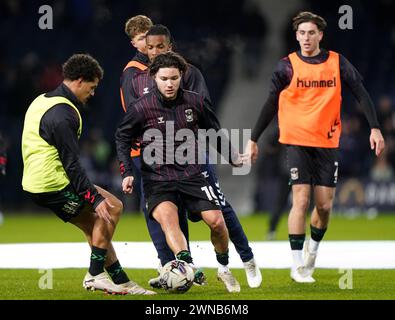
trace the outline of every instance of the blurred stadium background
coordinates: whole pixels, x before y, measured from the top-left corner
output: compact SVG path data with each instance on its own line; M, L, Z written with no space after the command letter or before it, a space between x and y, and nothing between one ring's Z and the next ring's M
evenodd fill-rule
M2 45L0 51L0 130L6 138L8 146L8 160L7 175L1 178L0 209L8 215L38 210L21 190L22 164L20 150L20 140L25 110L36 95L51 90L62 81L61 64L74 52L88 52L98 59L105 71L105 76L90 104L90 108L84 115L84 128L81 140L81 160L93 182L110 190L124 201L127 212L138 212L138 200L136 196L125 198L120 191L120 181L113 140L114 132L123 113L119 97L119 78L123 68L134 52L123 30L125 21L131 16L141 13L150 16L154 22L168 25L176 41L176 50L201 69L204 74L222 125L227 128L251 128L254 124L268 92L271 74L278 60L298 47L291 29L290 18L300 10L311 10L323 16L329 22L322 46L340 52L353 63L363 76L365 84L375 103L387 145L386 154L376 159L369 148L367 123L350 93L344 87L343 116L343 135L341 141L340 183L337 191L336 212L351 215L366 214L373 219L377 214L395 212L395 119L394 115L395 83L395 24L392 16L395 9L395 2L390 0L366 1L347 1L353 10L353 30L341 30L338 25L340 1L323 2L309 0L289 1L264 0L216 1L202 0L194 2L149 0L121 1L95 0L59 0L37 1L5 0L0 2ZM272 211L277 196L283 194L277 190L285 183L281 173L281 151L268 146L270 139L265 137L261 141L261 158L248 176L231 176L229 168L219 167L223 191L240 215ZM44 4L51 5L54 14L53 30L41 30L38 26L39 15L38 8Z
M252 128L268 93L271 74L278 60L298 47L291 29L291 19L299 10L310 10L324 17L329 24L321 46L340 52L354 64L364 78L364 83L374 100L388 148L381 158L375 158L369 147L367 123L349 91L344 87L343 114L343 134L341 141L340 181L337 193L334 216L326 240L395 240L395 65L392 60L395 55L395 0L362 1L352 0L346 2L353 8L353 30L342 30L338 27L340 1L215 0L185 1L136 0L131 1L87 0L53 0L39 1L1 0L0 5L0 131L5 136L8 147L7 175L0 178L0 211L5 212L5 222L0 228L0 243L43 242L83 242L83 236L51 215L37 217L31 213L48 213L33 205L21 189L22 165L20 143L25 110L35 96L54 88L62 81L61 64L73 53L86 51L98 59L105 71L105 75L84 116L84 128L81 140L81 160L93 182L109 190L121 198L128 213L139 212L138 197L122 196L113 138L116 127L123 114L119 96L119 78L124 66L135 54L123 30L126 19L137 14L144 14L169 27L176 41L176 50L201 69L206 79L215 107L223 126L227 128ZM260 140L261 152L259 162L248 176L231 176L229 167L219 166L220 180L225 194L237 211L250 241L263 241L268 222L267 212L273 212L276 201L287 202L278 198L287 191L281 162L282 152L271 139L271 130ZM303 290L289 285L288 270L265 270L263 288L257 291L246 289L244 299L290 299L385 299L394 299L393 271L355 271L354 276L357 289L347 292L338 290L338 270L317 270L320 284ZM58 271L55 285L62 289L54 296L37 288L38 270L3 270L0 275L3 296L7 299L28 298L88 299L80 290L79 279L83 277L84 269ZM121 222L115 236L114 241L150 241L141 214L128 214ZM53 30L40 30L38 8L45 3L53 8ZM218 284L211 292L197 289L188 298L210 299L214 293L218 299L231 299ZM191 224L192 240L209 240L208 230L203 224ZM286 214L279 224L278 239L287 240ZM152 272L135 270L133 278L144 284ZM235 270L245 289L246 285L242 270ZM263 263L271 262L267 254L259 257ZM208 270L209 278L215 283L214 271ZM15 288L15 280L24 283Z

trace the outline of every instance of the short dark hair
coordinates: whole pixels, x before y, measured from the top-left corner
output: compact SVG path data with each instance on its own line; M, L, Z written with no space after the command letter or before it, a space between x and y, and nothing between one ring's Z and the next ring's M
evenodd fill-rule
M161 35L166 36L171 44L173 41L172 36L169 29L165 26L161 24L156 24L152 26L147 33L146 36L153 35Z
M73 54L63 65L63 74L64 78L72 81L81 78L85 81L92 82L96 79L102 80L104 72L102 68L99 64L98 61L88 54Z
M157 73L160 68L168 68L173 67L178 69L181 73L185 73L187 69L187 63L184 58L180 55L174 52L168 52L157 55L152 62L149 67L149 72L151 76L153 76Z
M293 19L293 27L294 31L298 31L298 27L301 23L310 22L315 23L319 31L324 31L327 26L327 25L326 21L322 17L311 12L305 11L303 12L299 12Z

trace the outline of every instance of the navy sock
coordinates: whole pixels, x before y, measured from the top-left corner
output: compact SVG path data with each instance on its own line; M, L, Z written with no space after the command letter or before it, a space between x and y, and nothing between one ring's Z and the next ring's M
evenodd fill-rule
M224 253L220 253L216 252L216 257L218 262L222 265L227 266L229 262L229 250L228 250Z
M107 271L111 278L115 284L121 284L129 282L130 280L129 278L123 269L118 260L110 266L106 268Z
M92 249L90 262L89 273L93 276L95 276L103 272L104 272L104 265L106 258L107 249L97 248L99 247L92 246Z

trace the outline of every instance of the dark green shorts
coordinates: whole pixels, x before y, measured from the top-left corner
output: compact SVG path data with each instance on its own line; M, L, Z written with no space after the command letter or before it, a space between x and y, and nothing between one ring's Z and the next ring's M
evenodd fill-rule
M47 208L51 210L61 219L65 222L67 222L71 219L78 216L86 205L88 205L83 199L83 198L76 194L70 184L62 190L58 191L45 193L32 193L28 192L34 202L38 205Z

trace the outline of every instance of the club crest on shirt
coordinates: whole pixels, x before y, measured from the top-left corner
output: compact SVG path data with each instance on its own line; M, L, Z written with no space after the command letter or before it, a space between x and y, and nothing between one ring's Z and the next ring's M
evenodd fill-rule
M147 87L146 86L143 90L143 94L148 94L149 92L149 88Z
M299 176L298 172L298 168L291 168L290 171L291 179L294 180L298 180Z
M158 117L158 124L162 124L165 123L164 118L165 117Z
M193 113L192 109L186 109L185 111L186 121L188 122L192 122L194 120L193 117Z

